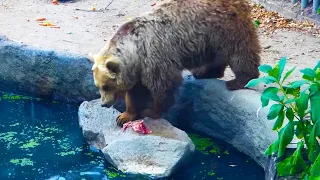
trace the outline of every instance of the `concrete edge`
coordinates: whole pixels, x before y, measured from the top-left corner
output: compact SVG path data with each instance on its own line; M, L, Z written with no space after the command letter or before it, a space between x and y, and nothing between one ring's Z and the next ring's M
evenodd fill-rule
M3 63L0 67L0 71L6 71L6 73L0 74L0 90L40 98L47 100L57 101L79 105L84 101L99 98L98 90L94 84L91 68L91 64L89 60L86 56L60 51L56 51L52 49L47 49L30 45L24 44L23 43L8 39L6 36L0 35L0 59ZM19 68L18 66L26 62L30 62L30 67ZM43 82L38 79L45 79L49 77L49 81L44 82L48 84L43 84ZM42 70L34 69L35 64L41 66ZM47 72L46 69L54 68L54 72ZM71 69L73 73L71 77L66 72L70 71ZM9 63L17 63L16 67ZM14 76L21 75L23 79ZM23 82L28 78L29 82ZM36 72L29 73L34 70ZM73 89L72 93L69 89ZM15 73L11 73L12 70Z

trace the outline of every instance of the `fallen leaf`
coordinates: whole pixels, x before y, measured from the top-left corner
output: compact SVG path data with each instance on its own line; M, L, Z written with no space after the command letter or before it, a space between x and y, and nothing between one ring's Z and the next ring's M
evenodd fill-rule
M51 24L50 28L55 28L60 29L60 26L52 25Z
M281 16L277 13L272 11L268 11L259 5L254 5L253 3L252 8L252 18L256 27L258 26L257 21L260 21L259 28L265 30L264 34L268 35L273 33L275 30L279 29L291 31L297 31L303 33L307 33L311 34L315 36L320 36L320 30L316 27L315 23L307 21L295 21L291 19L287 19Z
M43 21L47 19L44 17L40 17L35 19L37 20L35 21Z
M49 22L47 21L45 22L39 23L39 25L44 26L49 26L53 25Z

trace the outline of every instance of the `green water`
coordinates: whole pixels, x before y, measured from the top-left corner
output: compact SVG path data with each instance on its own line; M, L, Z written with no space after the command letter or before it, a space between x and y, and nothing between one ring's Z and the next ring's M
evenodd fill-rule
M101 154L85 144L78 123L77 106L46 101L23 96L0 92L0 180L13 179L21 180L26 179L31 180L58 179L82 180L86 179L90 180L111 179L115 180L126 179L141 179L143 178L125 174L118 171L109 164L105 162ZM228 145L195 132L189 131L189 135L196 145L196 151L193 160L182 170L176 172L172 177L168 178L174 180L203 179L232 180L236 179L257 180L264 180L264 171L254 162L249 158Z

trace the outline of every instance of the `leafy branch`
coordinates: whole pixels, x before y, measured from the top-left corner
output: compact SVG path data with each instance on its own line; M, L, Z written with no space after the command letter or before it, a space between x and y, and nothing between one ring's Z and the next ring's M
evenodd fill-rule
M270 101L274 102L270 107L267 117L268 120L276 120L272 129L273 130L278 132L278 139L276 140L266 149L265 154L267 156L277 153L277 158L283 157L286 151L287 147L292 141L295 136L300 140L293 154L281 161L276 165L279 176L287 176L299 174L301 179L320 179L320 108L320 60L314 68L307 68L300 70L303 75L301 80L297 80L287 84L285 84L285 80L291 75L296 68L295 67L283 74L287 59L284 57L273 67L266 64L259 66L259 71L267 75L256 79L253 79L247 83L246 87L250 88L262 83L273 85L265 89L262 94L260 99L263 107L269 106ZM307 158L303 158L303 152L307 151ZM284 120L288 120L284 126ZM307 86L303 89L301 88Z

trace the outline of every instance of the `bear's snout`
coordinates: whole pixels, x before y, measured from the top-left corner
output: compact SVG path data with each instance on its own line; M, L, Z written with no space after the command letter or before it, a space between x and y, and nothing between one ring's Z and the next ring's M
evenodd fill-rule
M106 104L101 103L101 107L111 108L110 107L114 104L110 104L106 103Z
M114 94L109 95L107 94L103 94L101 98L101 106L104 107L110 108L115 102L116 101L115 96Z

